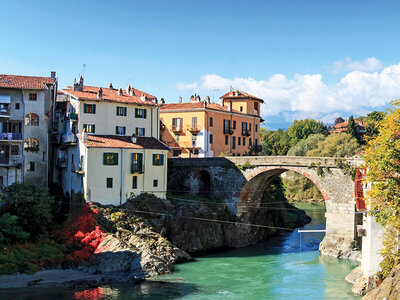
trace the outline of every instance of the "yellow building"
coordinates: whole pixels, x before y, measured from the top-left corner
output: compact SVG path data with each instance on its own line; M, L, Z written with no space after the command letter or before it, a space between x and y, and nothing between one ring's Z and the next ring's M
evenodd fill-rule
M161 140L174 150L170 155L174 157L216 157L223 153L231 155L244 155L248 153L250 147L257 146L259 142L259 135L260 123L263 121L260 115L261 104L265 102L259 98L238 90L228 92L222 96L220 104L211 103L209 97L202 101L198 95L191 97L190 102L184 103L163 104L160 111L161 123Z

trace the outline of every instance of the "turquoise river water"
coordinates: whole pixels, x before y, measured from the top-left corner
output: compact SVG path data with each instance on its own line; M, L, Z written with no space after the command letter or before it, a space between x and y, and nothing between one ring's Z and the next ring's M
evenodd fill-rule
M350 292L351 285L345 282L344 278L357 265L349 261L323 257L319 255L318 246L323 237L323 233L305 233L299 234L297 230L256 245L244 248L225 251L200 257L191 262L178 264L174 273L170 275L159 276L138 285L128 285L106 286L88 290L71 291L52 289L36 289L1 292L1 299L88 299L361 299ZM323 205L307 209L307 213L314 219L305 229L323 229L325 225Z

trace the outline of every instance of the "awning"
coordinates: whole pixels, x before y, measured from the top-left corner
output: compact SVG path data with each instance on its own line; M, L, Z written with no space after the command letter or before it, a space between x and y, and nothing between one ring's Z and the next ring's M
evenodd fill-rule
M11 101L11 97L8 95L0 95L0 103L5 103L9 104Z

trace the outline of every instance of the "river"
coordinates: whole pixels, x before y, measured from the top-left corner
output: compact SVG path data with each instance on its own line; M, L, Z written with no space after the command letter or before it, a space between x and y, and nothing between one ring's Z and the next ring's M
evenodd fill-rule
M172 274L153 278L139 285L129 285L107 286L89 290L67 291L51 289L22 290L10 292L10 299L77 299L249 299L361 299L350 292L351 285L345 282L344 278L357 265L349 261L323 257L319 255L318 246L323 237L323 233L304 233L300 234L296 231L270 239L265 242L253 246L225 251L200 257L191 262L176 265L176 271ZM309 229L324 229L325 225L324 212L324 205L306 205L306 211L314 220L304 228Z

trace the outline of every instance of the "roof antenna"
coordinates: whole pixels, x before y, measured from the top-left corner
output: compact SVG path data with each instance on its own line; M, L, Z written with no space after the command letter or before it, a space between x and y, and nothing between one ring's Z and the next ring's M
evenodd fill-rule
M86 64L83 64L82 67L83 78L85 78L85 70Z
M232 91L234 90L231 84L230 86L230 92L234 92Z

